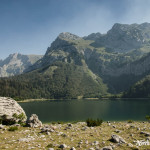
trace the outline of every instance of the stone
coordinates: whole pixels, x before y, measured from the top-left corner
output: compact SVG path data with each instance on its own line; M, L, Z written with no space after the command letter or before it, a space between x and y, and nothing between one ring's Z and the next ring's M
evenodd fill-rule
M45 127L41 128L41 133L46 132L46 133L49 132L56 132L50 127L52 126L43 126Z
M48 148L48 150L54 150L54 148Z
M29 142L35 140L35 138L31 136L30 137L22 138L18 139L19 142Z
M115 130L116 133L120 133L122 131L118 130Z
M74 126L70 123L68 123L68 127L72 127Z
M134 146L130 143L128 143L127 146L132 147Z
M36 114L32 114L30 118L29 119L28 121L27 119L27 126L34 128L41 127L42 127L42 122L39 120L37 115Z
M76 150L75 147L73 147L69 150Z
M0 124L0 129L4 129L4 125Z
M20 121L25 122L27 118L25 113L21 106L17 103L14 99L6 97L0 97L0 116L2 119L2 124L14 124L19 122L17 121ZM18 117L20 114L20 118Z
M111 146L106 146L101 149L102 150L113 150Z
M80 130L84 131L88 129L88 127L84 127Z
M144 134L146 136L150 136L150 133L141 131L140 134Z
M67 146L66 144L62 144L58 147L63 149L68 147Z
M98 145L99 143L99 141L94 141L93 143L94 145Z
M113 135L110 137L112 137L111 141L115 143L120 143L118 144L126 143L126 141L121 137L117 135Z

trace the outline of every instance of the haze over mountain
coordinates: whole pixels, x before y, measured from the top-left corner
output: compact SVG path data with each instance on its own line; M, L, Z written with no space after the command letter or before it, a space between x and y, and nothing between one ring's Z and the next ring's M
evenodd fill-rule
M134 84L143 78L150 74L150 24L148 23L126 25L128 24L120 24L116 23L107 33L108 34L93 33L83 38L73 34L66 32L60 33L56 39L47 50L44 56L32 65L25 69L23 74L16 77L6 78L0 80L1 87L0 91L0 95L5 96L17 97L18 96L22 98L67 98L90 97L96 97L107 96L108 93L115 94L126 91ZM4 90L7 88L8 90Z

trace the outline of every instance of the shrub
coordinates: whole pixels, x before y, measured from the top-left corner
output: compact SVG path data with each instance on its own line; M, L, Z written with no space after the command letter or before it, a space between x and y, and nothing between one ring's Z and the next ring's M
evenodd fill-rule
M1 123L4 125L11 125L15 124L15 120L13 119L7 119L7 115L3 115L2 117L1 115Z
M8 131L14 131L18 130L18 127L17 126L13 126L9 128Z
M87 126L89 127L100 126L101 125L103 121L99 119L93 120L95 119L90 119L90 118L86 120Z
M18 123L21 125L25 123L22 121L26 118L25 117L24 113L18 114L18 116L15 112L13 115L13 116L17 121L18 119Z
M49 144L45 147L49 148L53 148L55 146L53 144Z
M150 122L150 116L148 114L145 118Z
M135 121L131 120L126 121L129 123L133 123Z

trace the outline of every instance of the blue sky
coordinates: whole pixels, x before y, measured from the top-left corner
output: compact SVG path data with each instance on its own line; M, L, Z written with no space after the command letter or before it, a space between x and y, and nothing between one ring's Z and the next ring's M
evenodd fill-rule
M128 24L137 23L150 22L150 10L149 8L150 4L150 0L0 0L0 58L2 59L6 58L9 54L18 52L24 54L45 54L47 47L50 46L51 42L55 40L59 33L64 32L70 32L76 34L80 36L84 36L94 32L98 32L105 33L112 27L114 23L121 23Z

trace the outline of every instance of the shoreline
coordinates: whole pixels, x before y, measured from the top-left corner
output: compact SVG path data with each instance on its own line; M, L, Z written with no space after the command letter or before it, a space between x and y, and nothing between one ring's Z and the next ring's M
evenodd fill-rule
M62 100L124 100L133 99L142 100L142 99L146 100L150 100L150 98L89 98L75 99L63 99L59 98L61 99L28 99L17 101L15 102L22 103L30 102L39 101L49 101Z

